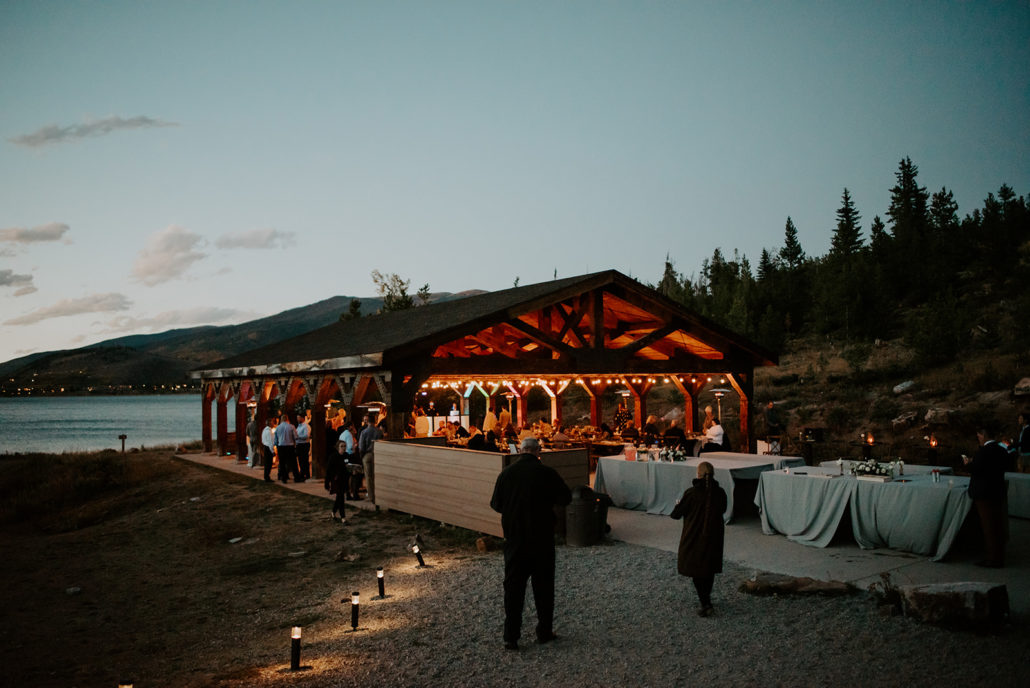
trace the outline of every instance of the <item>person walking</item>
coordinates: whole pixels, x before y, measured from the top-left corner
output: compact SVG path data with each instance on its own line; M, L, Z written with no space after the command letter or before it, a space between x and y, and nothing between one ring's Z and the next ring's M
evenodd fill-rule
M374 445L376 440L383 438L383 433L375 424L370 414L366 415L363 422L364 426L359 436L358 446L365 477L366 493L368 501L374 504L375 500L374 475Z
M554 507L567 505L571 500L571 492L557 472L540 462L541 443L534 437L528 437L521 442L519 457L498 475L490 504L492 509L500 513L504 538L504 648L518 651L527 581L531 578L538 619L536 629L537 642L543 644L558 638L553 630L555 571L554 529L555 523Z
M963 455L964 466L971 476L967 491L968 495L972 500L980 520L985 546L985 559L976 562L977 566L1000 568L1004 566L1006 544L1008 537L1007 490L1004 473L1009 460L1008 452L995 440L995 431L990 423L983 423L977 431L977 436L980 447L972 458Z
M687 489L671 513L672 519L683 519L683 523L678 551L677 569L680 574L691 578L701 605L697 615L704 617L710 616L714 610L711 600L715 574L722 572L724 541L724 528L723 515L727 506L727 494L714 478L714 470L711 463L704 461L697 466L697 476L692 487Z

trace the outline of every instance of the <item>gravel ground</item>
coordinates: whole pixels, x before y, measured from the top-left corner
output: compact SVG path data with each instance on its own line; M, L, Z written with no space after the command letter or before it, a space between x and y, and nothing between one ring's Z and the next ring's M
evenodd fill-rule
M387 599L378 601L363 593L358 631L350 629L349 595L352 588L375 594L374 571L368 569L365 584L354 580L336 589L316 612L323 620L305 630L301 672L288 672L289 641L284 635L281 656L264 658L266 666L217 683L222 686L683 686L688 685L747 686L930 685L943 681L956 685L1024 685L1030 636L1021 626L990 636L940 629L902 618L882 616L868 592L845 598L807 597L753 597L736 590L753 572L731 564L716 580L713 618L699 618L691 581L675 573L675 554L616 542L590 548L558 548L555 643L541 646L534 644L535 610L529 593L520 652L502 649L502 554L426 553L427 568L417 568L413 558L394 559L386 568Z

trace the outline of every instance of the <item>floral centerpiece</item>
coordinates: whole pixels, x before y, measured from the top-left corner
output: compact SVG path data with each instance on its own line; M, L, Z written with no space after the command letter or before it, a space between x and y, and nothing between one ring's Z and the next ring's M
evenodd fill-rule
M663 447L659 454L659 461L686 461L693 456L680 447Z
M884 463L873 460L866 460L852 462L851 471L856 477L884 481L889 481L893 479L895 472L895 462Z

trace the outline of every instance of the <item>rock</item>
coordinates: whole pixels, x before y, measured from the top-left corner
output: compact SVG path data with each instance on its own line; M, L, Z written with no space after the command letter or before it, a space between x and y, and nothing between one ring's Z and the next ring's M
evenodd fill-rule
M71 596L76 595L81 593L81 588L76 586L72 586L65 589L66 594Z
M1030 377L1024 377L1013 387L1013 396L1022 397L1030 396Z
M235 538L231 538L228 542L231 544L236 544L242 541L244 539L241 537L233 537Z
M1009 601L1006 585L986 582L957 582L932 584L898 586L904 614L931 624L979 625L997 624L1007 621L1009 616Z
M940 425L948 425L950 422L950 417L953 412L949 409L930 408L927 412L924 418L926 423Z
M916 411L911 411L902 414L891 421L892 429L896 432L910 427L915 421L918 415Z
M795 577L784 575L768 573L761 573L742 583L739 588L740 592L756 595L809 595L814 594L830 596L850 595L856 592L856 588L848 583L837 581L822 581L806 577Z
M911 389L915 385L914 381L909 380L899 384L895 386L892 390L895 395L899 395L904 393Z

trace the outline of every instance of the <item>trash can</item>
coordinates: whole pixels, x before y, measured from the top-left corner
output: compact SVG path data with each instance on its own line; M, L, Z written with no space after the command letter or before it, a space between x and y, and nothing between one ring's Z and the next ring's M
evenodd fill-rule
M587 486L579 486L573 489L571 501L566 507L566 544L570 546L591 546L598 541L599 535L597 521L597 509L598 501L593 491Z
M594 493L597 502L596 513L597 541L603 540L604 535L608 533L611 529L607 522L608 508L613 505L613 501L611 497L604 493Z

